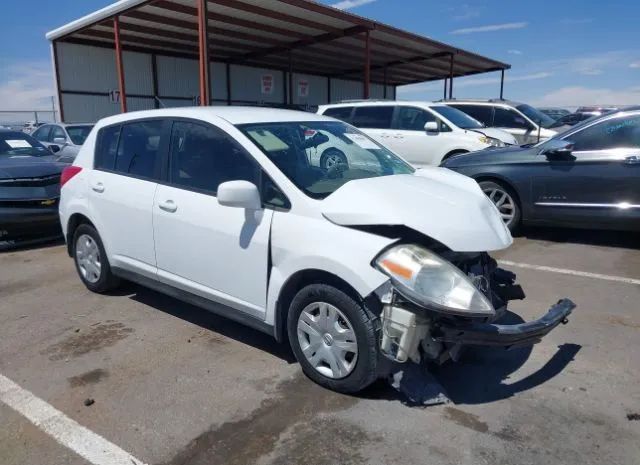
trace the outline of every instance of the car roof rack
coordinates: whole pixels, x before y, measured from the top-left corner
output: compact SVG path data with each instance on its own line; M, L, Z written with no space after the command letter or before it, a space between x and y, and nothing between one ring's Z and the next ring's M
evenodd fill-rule
M357 103L378 102L392 102L396 100L394 99L347 99L337 102L341 104L346 103Z

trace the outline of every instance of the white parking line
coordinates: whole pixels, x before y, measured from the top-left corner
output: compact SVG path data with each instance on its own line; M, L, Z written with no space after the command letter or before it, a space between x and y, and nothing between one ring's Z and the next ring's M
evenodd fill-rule
M504 260L498 260L499 264L502 265L527 269L557 273L590 278L624 283L640 285L640 279L600 274L567 269L558 268L521 263Z
M25 417L36 426L52 437L59 443L71 450L91 463L97 465L144 465L144 463L102 437L82 426L42 400L4 376L0 375L0 401L16 411Z

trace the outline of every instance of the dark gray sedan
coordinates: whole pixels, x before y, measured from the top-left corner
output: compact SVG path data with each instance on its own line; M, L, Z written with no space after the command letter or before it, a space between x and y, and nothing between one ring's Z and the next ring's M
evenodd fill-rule
M446 160L442 166L474 178L497 207L508 227L513 231L521 224L530 224L620 230L640 230L640 107L607 114L581 123L545 142L530 146L490 150L455 156Z

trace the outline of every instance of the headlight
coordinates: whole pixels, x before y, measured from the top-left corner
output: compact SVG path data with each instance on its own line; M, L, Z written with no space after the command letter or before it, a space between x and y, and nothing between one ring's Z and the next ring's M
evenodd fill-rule
M502 141L498 139L486 136L483 136L479 137L480 142L487 144L493 147L506 147L507 144Z
M480 316L484 317L493 316L495 312L491 303L480 290L476 288L464 273L452 264L426 249L417 245L404 244L394 247L381 254L375 261L376 267L390 277L394 285L401 294L413 302L437 311L465 316Z

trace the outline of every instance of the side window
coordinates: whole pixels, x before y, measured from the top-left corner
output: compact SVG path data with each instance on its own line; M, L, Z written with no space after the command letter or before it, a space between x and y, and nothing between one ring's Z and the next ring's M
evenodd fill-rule
M361 128L382 129L390 129L392 123L394 108L394 106L387 105L385 106L367 106L357 107L356 106L352 124L357 127Z
M115 166L115 171L145 178L156 179L160 178L160 169L161 163L159 151L163 125L165 121L159 120L135 122L123 125L119 139L118 148Z
M95 154L94 167L97 169L114 170L121 127L122 126L118 125L116 126L112 126L101 129L98 135L97 140Z
M37 140L43 142L48 142L50 141L50 137L51 129L53 127L47 125L42 127L38 129L33 133L33 137Z
M605 150L619 148L640 148L640 116L628 116L630 117L615 118L596 124L566 138L574 142L574 151L582 151Z
M67 137L63 129L59 126L53 126L53 128L51 136L51 141L53 142L56 138L63 139L67 140Z
M465 113L483 124L488 127L493 127L493 108L488 105L456 105L450 104L450 106L459 110Z
M424 132L424 127L427 122L433 121L437 121L437 118L431 113L419 108L404 106L400 106L398 111L397 124L397 129L404 130L419 131Z
M171 183L178 186L215 193L221 183L237 180L245 180L260 186L259 178L260 171L257 165L237 142L220 129L208 125L190 122L178 121L173 124L171 137L170 178Z
M335 118L341 120L345 122L350 122L351 118L351 114L354 107L336 107L334 108L330 108L325 111L323 115L326 116Z
M532 129L531 124L523 117L515 112L511 110L499 107L495 107L494 126L496 127L511 128L524 129L528 130Z

